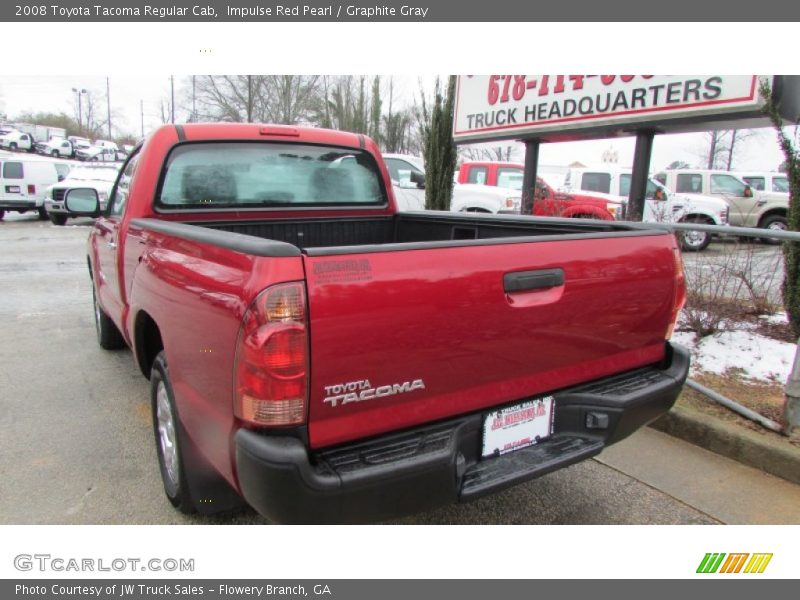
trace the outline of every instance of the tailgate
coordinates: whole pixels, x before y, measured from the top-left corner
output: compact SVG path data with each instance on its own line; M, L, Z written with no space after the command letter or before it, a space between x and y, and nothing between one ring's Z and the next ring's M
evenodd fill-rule
M304 257L309 298L311 359L309 432L312 448L327 446L514 401L659 361L663 357L665 333L671 316L675 270L671 236L645 234L591 239L467 245L458 247L420 248Z

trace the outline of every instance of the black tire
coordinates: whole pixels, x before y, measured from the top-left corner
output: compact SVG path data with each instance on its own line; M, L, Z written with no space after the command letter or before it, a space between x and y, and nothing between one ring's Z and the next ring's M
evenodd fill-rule
M38 216L39 220L47 220L48 218L48 214L44 205L43 206L38 208Z
M52 224L58 226L65 226L67 219L67 215L51 213L47 215Z
M150 389L153 427L159 467L165 494L172 505L184 514L196 513L196 507L191 497L183 454L183 440L185 439L176 408L165 356L162 350L157 356L152 367L150 379L151 384Z
M687 252L699 252L708 247L714 235L708 232L694 231L682 231L679 236L681 249ZM688 219L682 223L687 223L710 224L702 219Z
M60 158L60 152L57 150L53 150L51 154L54 158Z
M108 317L99 304L96 294L93 286L93 304L97 337L99 345L104 349L109 350L116 350L126 346L124 339L113 321Z
M0 210L0 220L2 220L3 219L5 214L5 210Z
M769 229L783 231L787 230L788 226L786 217L781 215L772 215L767 217L761 222L760 227L765 229ZM761 238L761 241L766 244L774 245L778 245L783 242L780 240L769 238Z
M14 151L16 151L18 146L17 145L15 142L11 142L9 146L9 150Z
M213 468L208 465L184 429L176 405L165 354L163 350L155 358L151 371L151 403L154 434L160 471L165 494L172 505L184 514L199 512L203 514L213 514L240 510L244 504L241 498Z

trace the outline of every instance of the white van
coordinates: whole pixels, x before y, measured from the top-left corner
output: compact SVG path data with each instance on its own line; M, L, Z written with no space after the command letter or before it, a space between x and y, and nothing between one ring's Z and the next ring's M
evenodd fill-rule
M702 194L675 193L669 188L653 178L648 178L643 220L651 222L665 222L702 223L712 225L727 225L729 220L729 207L722 199ZM604 197L609 196L625 203L628 199L633 171L625 168L606 166L596 168L569 168L561 191L596 195ZM682 248L689 251L699 251L705 249L711 242L713 235L707 232L692 231L679 234Z
M6 211L23 212L38 210L40 219L47 219L44 203L48 187L60 181L59 173L56 162L47 160L31 158L20 158L4 156L0 158L0 219L2 219Z

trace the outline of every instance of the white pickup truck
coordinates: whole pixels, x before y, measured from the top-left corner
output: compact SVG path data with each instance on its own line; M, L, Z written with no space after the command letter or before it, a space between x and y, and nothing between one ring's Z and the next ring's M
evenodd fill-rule
M502 214L519 214L521 205L521 191L475 184L454 184L450 210L457 212L472 212ZM424 166L422 159L411 155L395 154L384 154L383 157L390 174L399 211L417 211L425 209Z
M75 152L72 142L66 139L54 139L46 142L40 142L35 144L36 152L43 155L52 156L56 158L69 158L74 156Z
M0 148L7 149L13 151L31 151L34 147L35 141L32 135L21 131L13 130L0 137Z
M648 178L643 221L650 222L666 222L699 223L714 225L727 225L729 220L729 207L725 202L716 197L695 193L675 193L669 185L665 185L653 178ZM627 201L630 190L632 171L624 168L604 166L599 168L570 168L566 174L561 191L595 194L601 197ZM680 233L682 249L689 251L701 251L709 245L712 239L712 234L698 231L690 231Z

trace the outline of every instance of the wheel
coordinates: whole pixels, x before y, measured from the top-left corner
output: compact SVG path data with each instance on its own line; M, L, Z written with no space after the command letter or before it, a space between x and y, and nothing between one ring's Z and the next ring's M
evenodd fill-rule
M679 234L682 251L697 252L704 250L711 242L714 235L708 232L695 231L683 231ZM688 219L683 223L690 223L709 224L701 219Z
M55 225L60 226L64 226L67 220L67 216L60 214L50 213L48 216L49 220Z
M43 206L38 208L38 216L39 220L47 220L48 218L48 214L44 205Z
M781 215L771 215L763 220L759 227L769 230L776 231L787 231L787 221L785 217ZM762 242L767 244L776 245L780 244L782 240L771 238L761 238Z
M9 149L12 151L16 151L18 146L17 145L15 142L13 142L9 145Z
M125 343L124 339L114 323L105 313L100 306L95 292L93 287L93 301L94 313L97 337L99 345L104 349L109 350L116 350L124 347Z
M171 504L181 512L187 514L198 512L205 514L213 514L238 510L244 505L241 498L213 468L208 465L184 429L177 410L165 354L163 350L154 359L150 377L153 426L160 472L165 493Z
M179 422L164 352L160 351L155 360L151 372L151 398L154 433L158 460L164 491L171 504L181 512L187 514L197 512L190 494L185 465L183 460L182 445L181 441L185 436L178 434L182 429Z
M0 219L1 221L4 217L5 212L4 210L0 210Z
M60 152L57 150L53 150L51 154L54 158L60 158Z

